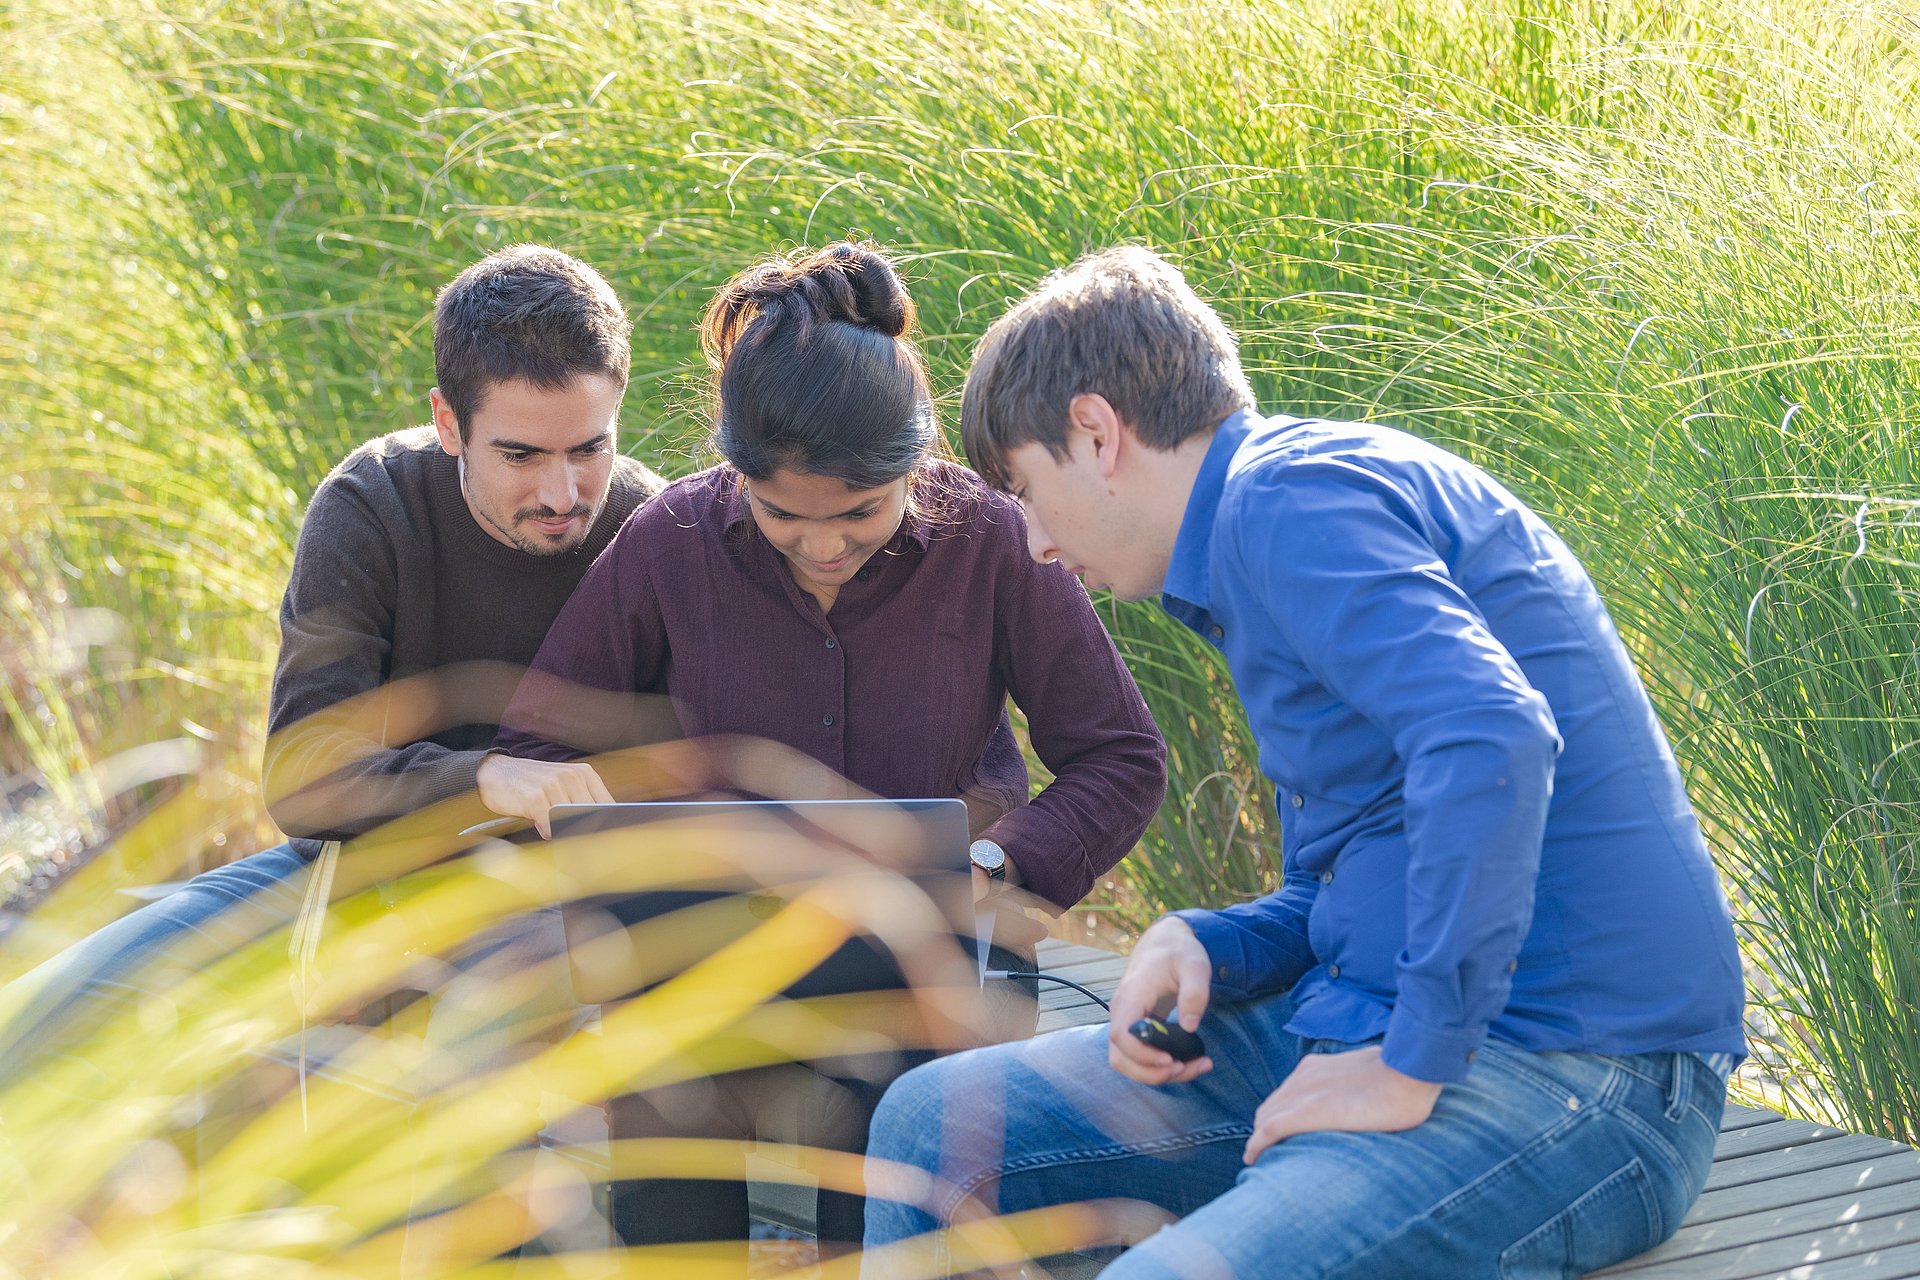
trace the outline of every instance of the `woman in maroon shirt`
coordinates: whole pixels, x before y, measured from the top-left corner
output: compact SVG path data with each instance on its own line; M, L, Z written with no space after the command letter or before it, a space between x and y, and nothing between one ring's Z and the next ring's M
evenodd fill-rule
M977 881L1004 864L1003 879L1062 910L1076 902L1132 847L1157 809L1166 783L1165 748L1137 689L1078 581L1059 564L1032 561L1019 505L944 458L925 368L909 337L914 307L889 261L871 247L844 243L768 261L737 275L711 302L701 332L714 379L715 444L726 463L678 481L632 515L562 610L504 720L497 747L511 756L566 761L659 735L626 717L583 719L581 699L555 696L555 679L614 694L667 694L684 735L750 734L792 746L870 792L887 798L962 797L970 805ZM651 1183L616 1190L615 1225L631 1244L744 1236L744 1190L719 1183ZM482 772L482 797L492 809L544 821L551 803L598 798L593 790L512 794L512 760L494 758ZM1032 745L1054 778L1029 802L1026 770L1006 723L1009 693L1027 715ZM859 1242L859 1201L822 1195L821 1239ZM615 1120L657 1130L665 1117L636 1099ZM635 706L631 698L610 698L601 707Z

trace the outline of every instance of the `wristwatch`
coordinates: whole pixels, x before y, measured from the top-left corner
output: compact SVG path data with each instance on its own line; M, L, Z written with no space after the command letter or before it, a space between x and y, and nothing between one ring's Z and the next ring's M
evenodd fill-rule
M1006 855L1001 846L986 837L972 841L969 850L969 858L973 865L983 870L990 879L1003 880L1006 873Z

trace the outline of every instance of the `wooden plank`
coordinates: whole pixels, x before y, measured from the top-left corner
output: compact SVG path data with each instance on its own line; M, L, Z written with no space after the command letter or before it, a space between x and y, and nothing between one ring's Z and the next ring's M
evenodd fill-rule
M1816 1261L1796 1266L1740 1274L1657 1272L1660 1276L1684 1275L1689 1280L1744 1280L1907 1280L1920 1275L1920 1245L1905 1245L1824 1261Z
M1054 969L1064 965L1100 961L1110 962L1117 959L1124 962L1124 957L1108 951L1049 938L1044 940L1036 947L1042 969Z
M1109 998L1124 969L1125 957L1088 947L1047 939L1039 944L1037 959L1043 973L1057 974L1087 987L1104 999ZM1039 983L1041 1015L1037 1030L1043 1033L1071 1026L1090 1025L1106 1021L1106 1013L1097 1001L1084 993L1062 984L1043 981Z
M1906 1152L1906 1148L1879 1138L1849 1134L1837 1137L1817 1140L1753 1156L1716 1162L1710 1172L1704 1188L1709 1191L1773 1179L1784 1175L1845 1165L1879 1156L1891 1157Z
M1812 1202L1836 1195L1857 1194L1882 1187L1920 1181L1920 1153L1897 1151L1892 1154L1838 1166L1788 1173L1778 1177L1703 1194L1682 1228Z
M1085 982L1089 973L1097 978L1109 976L1115 980L1125 969L1125 957L1107 955L1097 958L1088 958L1055 963L1043 955L1040 964L1042 970Z
M1060 1011L1043 1011L1038 1021L1036 1035L1075 1027L1102 1024L1106 1021L1106 1013L1097 1006L1090 1003L1075 1009Z
M1835 1196L1754 1214L1684 1228L1668 1242L1620 1267L1594 1274L1608 1276L1661 1267L1661 1274L1685 1274L1675 1269L1680 1263L1705 1258L1712 1274L1734 1277L1784 1266L1794 1266L1898 1244L1920 1242L1920 1181L1880 1188L1863 1194Z
M1730 1131L1723 1126L1714 1154L1715 1162L1737 1159L1828 1138L1846 1136L1845 1130L1803 1121L1782 1119L1779 1123L1750 1126Z
M1776 1123L1784 1118L1775 1112L1745 1106L1730 1102L1726 1104L1720 1131L1725 1132L1758 1125Z

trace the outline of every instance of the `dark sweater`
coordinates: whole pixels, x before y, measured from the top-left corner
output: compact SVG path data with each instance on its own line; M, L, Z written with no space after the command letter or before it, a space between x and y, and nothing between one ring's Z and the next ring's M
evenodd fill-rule
M430 426L393 433L354 450L320 485L309 504L281 613L282 645L273 685L263 780L269 811L303 856L314 857L325 840L351 838L428 805L469 791L522 669L533 659L549 626L590 564L633 510L664 485L659 477L632 458L616 458L608 501L582 547L558 556L534 556L498 542L480 527L461 494L456 460L442 450Z

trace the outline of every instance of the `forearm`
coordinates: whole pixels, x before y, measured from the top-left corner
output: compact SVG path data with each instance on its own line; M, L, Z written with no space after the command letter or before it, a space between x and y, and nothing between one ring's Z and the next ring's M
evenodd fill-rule
M426 742L392 750L374 748L358 736L317 731L293 736L270 747L264 772L267 807L276 824L289 836L325 840L346 840L361 836L403 816L474 790L476 769L486 753L482 750L454 750ZM323 763L343 760L349 761L324 772Z
M1458 1080L1510 997L1513 965L1530 925L1558 739L1548 726L1510 718L1499 729L1426 748L1412 759L1406 777L1409 860L1407 876L1407 944L1396 965L1396 1001L1384 1048L1384 1062L1404 1074L1434 1082Z
M362 835L396 818L473 790L477 766L489 741L482 727L496 721L519 675L508 663L472 661L367 690L355 688L373 677L364 667L339 661L313 670L284 669L277 683L272 732L263 757L263 785L270 814L288 835L318 839L344 839Z
M1103 741L1099 749L1064 765L1033 800L1001 817L984 833L1007 851L1015 879L1035 895L1063 909L1076 903L1136 844L1157 811L1165 781L1165 752L1157 735L1133 730L1116 732Z

